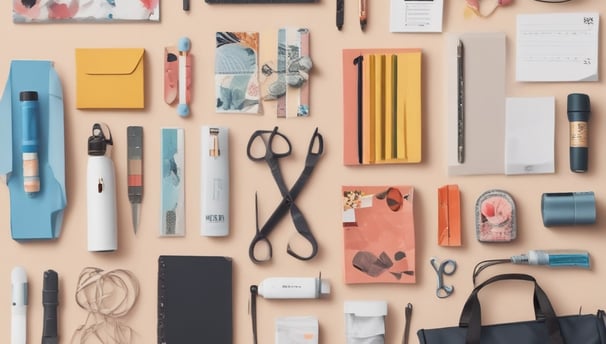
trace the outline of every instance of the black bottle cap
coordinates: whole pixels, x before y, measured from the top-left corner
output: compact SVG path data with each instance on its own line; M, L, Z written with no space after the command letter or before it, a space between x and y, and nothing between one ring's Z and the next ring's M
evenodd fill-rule
M90 136L88 142L88 155L95 156L102 156L105 154L107 147L106 141L102 138L93 136Z
M38 92L34 91L21 91L19 95L20 101L37 101L38 99Z
M95 123L92 130L92 135L88 139L88 155L95 156L100 156L105 155L107 149L107 145L113 145L113 141L108 127L105 128L109 131L106 133L105 133L101 124ZM105 136L107 133L108 137Z
M567 112L590 112L590 100L587 94L574 93L568 95L567 100Z

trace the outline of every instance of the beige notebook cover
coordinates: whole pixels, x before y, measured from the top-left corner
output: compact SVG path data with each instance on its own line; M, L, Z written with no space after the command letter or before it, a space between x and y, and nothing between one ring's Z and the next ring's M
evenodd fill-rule
M466 175L499 174L504 173L505 131L505 109L506 37L504 33L463 33L463 34L447 34L445 48L447 79L446 88L447 146L448 175ZM457 120L458 116L457 97L457 48L458 40L462 41L464 48L464 142L465 158L463 163L459 163L457 157Z

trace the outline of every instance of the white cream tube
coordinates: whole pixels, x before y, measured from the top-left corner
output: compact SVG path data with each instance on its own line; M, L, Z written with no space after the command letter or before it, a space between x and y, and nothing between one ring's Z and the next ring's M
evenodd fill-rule
M284 277L265 278L258 286L258 294L267 299L314 299L322 297L320 296L330 294L330 285L327 281L320 278L285 277Z

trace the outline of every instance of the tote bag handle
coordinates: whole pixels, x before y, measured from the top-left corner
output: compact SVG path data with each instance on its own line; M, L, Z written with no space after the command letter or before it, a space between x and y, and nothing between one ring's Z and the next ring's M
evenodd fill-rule
M534 285L534 297L533 297L535 312L535 317L538 319L544 317L546 326L549 336L549 340L547 344L563 344L565 343L561 334L559 323L552 306L546 294L538 284L534 277L524 274L512 273L514 274L503 274L494 276L474 288L467 300L462 311L459 323L459 327L467 327L466 344L480 344L481 326L481 308L478 296L479 291L484 287L495 282L506 280L519 280L532 282Z

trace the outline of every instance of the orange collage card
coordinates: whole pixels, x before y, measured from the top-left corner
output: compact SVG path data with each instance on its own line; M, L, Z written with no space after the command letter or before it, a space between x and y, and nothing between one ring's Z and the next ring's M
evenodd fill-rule
M342 186L343 200L343 211L342 218L344 242L344 260L345 282L349 284L366 283L400 283L404 284L416 282L415 269L415 240L413 210L413 186Z

